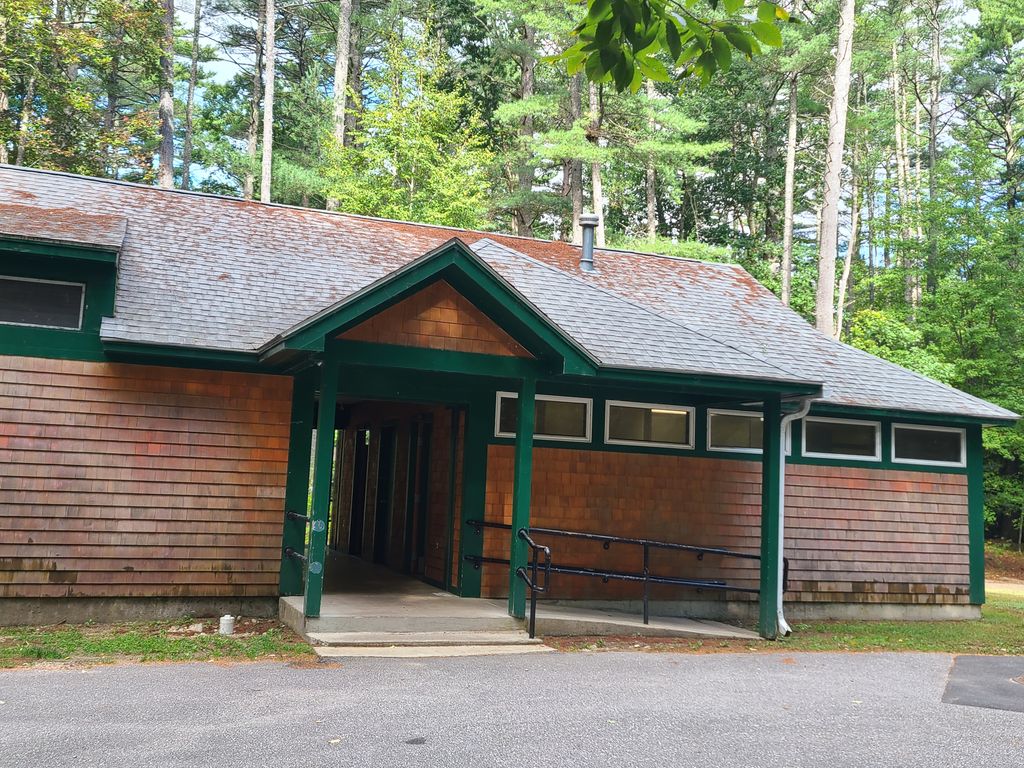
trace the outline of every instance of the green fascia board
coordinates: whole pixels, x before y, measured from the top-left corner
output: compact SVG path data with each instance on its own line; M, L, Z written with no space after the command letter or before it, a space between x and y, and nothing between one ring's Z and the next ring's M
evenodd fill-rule
M95 262L116 266L120 251L76 245L59 244L42 241L22 239L0 236L0 251Z
M888 419L898 422L904 421L941 426L971 426L976 425L1002 427L1015 425L1019 419L1013 418L1002 419L990 417L979 417L960 414L948 414L905 410L872 408L823 403L812 405L810 415L856 418Z
M594 358L547 318L512 286L459 240L453 239L270 341L260 352L265 359L284 349L299 349L318 352L323 350L327 337L339 334L439 280L446 280L534 354L541 357L555 356L563 360L563 372L587 374L596 370L597 362Z
M634 386L739 399L759 399L766 396L797 397L822 395L822 384L810 382L788 381L705 374L625 368L602 367L596 373L595 380L615 386Z
M242 352L150 343L143 343L112 339L101 339L104 352L108 359L148 364L179 366L186 366L269 373L276 373L272 368L260 365L259 356L254 352Z

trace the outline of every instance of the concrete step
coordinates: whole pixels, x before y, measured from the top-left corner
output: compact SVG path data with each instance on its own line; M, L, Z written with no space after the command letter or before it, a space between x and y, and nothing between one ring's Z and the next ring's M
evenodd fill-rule
M316 646L371 647L408 646L524 646L541 644L540 639L530 639L527 633L521 630L507 630L492 632L481 631L465 632L450 631L434 632L310 632L307 639Z
M354 632L495 632L521 630L523 622L508 616L424 615L403 616L399 615L349 615L347 616L323 616L313 619L306 619L303 629L306 635L329 633Z
M409 658L442 657L454 657L543 653L552 652L553 648L543 645L533 644L485 645L434 645L382 646L314 646L314 651L321 660L358 657Z

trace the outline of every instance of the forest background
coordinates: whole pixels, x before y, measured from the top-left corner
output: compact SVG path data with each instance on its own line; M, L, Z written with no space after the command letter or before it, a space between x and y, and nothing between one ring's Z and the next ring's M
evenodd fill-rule
M578 241L581 212L599 214L598 244L691 258L738 262L798 312L835 338L1019 412L1024 412L1024 0L787 0L783 2L628 0L196 0L172 0L0 0L0 162L383 217ZM986 516L989 535L1018 539L1024 529L1024 428L986 430ZM673 13L681 23L653 20L659 35L631 43L620 34L620 20L632 7Z

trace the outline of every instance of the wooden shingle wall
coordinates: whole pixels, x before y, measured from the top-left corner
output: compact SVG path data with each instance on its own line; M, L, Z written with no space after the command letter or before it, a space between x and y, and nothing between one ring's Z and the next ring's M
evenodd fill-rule
M341 339L463 352L522 357L532 356L507 333L446 282L438 281L380 313L341 335Z
M810 602L968 603L967 487L965 475L844 467L792 465L787 469L786 554L790 561L790 588L786 599ZM749 461L536 447L535 451L531 520L532 525L655 539L759 553L761 499L760 464ZM709 556L699 561L691 554L652 551L651 572L725 580L738 585L757 587L758 562ZM551 547L555 562L642 572L641 548L614 544L606 551L598 544L538 537ZM486 510L488 521L511 522L513 447L493 445L489 447ZM571 576L554 576L552 597L566 599L636 599L640 593L638 585ZM508 574L499 566L485 566L481 593L491 597L505 594ZM659 599L722 599L724 593L657 587L651 595ZM485 537L485 556L508 557L508 533L488 530ZM740 593L727 593L730 600L751 599Z
M291 380L287 377L80 361L0 356L0 597L277 596L283 505L289 433Z

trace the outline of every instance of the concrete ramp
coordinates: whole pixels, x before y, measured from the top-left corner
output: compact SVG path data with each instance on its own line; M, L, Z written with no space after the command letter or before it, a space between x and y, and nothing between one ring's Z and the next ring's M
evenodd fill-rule
M675 617L651 617L650 623L645 625L639 615L609 610L553 605L539 605L537 610L536 633L540 636L588 636L629 635L659 637L760 640L759 636L753 631L715 621Z

